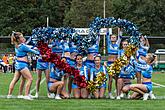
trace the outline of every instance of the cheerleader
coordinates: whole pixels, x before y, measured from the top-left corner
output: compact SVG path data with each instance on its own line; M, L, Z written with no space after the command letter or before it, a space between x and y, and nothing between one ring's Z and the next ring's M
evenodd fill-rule
M35 98L38 98L39 96L39 92L40 84L42 77L42 72L46 73L45 74L46 80L46 86L48 84L49 78L49 62L47 62L43 61L41 57L40 56L37 60L37 66L36 68L37 70L36 69L37 73L36 88L36 91ZM48 98L51 98L49 91L47 89L47 94Z
M90 74L90 80L93 81L94 81L97 76L97 75L99 72L103 72L106 76L107 78L107 74L105 66L101 65L101 56L99 55L97 56L95 56L94 59L95 64L93 68L91 68L90 72L91 76ZM97 98L103 98L105 93L106 87L106 82L102 82L104 83L93 93L96 99Z
M62 99L60 95L63 95L65 99L66 98L69 96L67 94L63 94L64 81L62 81L62 77L64 76L64 72L60 70L57 68L56 68L55 64L51 64L50 69L50 78L48 84L48 90L52 93L56 94L55 97L55 99ZM64 58L60 59L65 62L67 60Z
M122 90L127 89L131 83L131 79L134 79L135 75L135 72L133 66L129 64L128 64L122 68L118 77L117 84L117 95L116 99L121 99L121 96L122 98L124 94L122 94ZM128 96L128 93L125 94Z
M75 85L77 84L73 82L72 84L73 94L73 95L76 99L81 98L87 98L88 96L88 92L86 88L81 88L77 86L79 85ZM86 80L88 80L88 74L87 67L83 65L82 56L83 55L79 54L76 56L76 63L75 67L79 70L80 70L80 74L79 72L80 75L84 75Z
M117 82L117 95L116 99L121 99L119 98L123 97L124 94L122 94L122 89L123 87L127 87L128 84L131 84L130 78L131 79L135 78L134 77L135 72L133 67L129 64L128 64L122 68L118 77ZM122 41L121 44L121 48L123 48L119 50L118 53L118 58L119 58L124 55L124 53L128 45L128 40L126 39Z
M68 62L70 66L73 66L74 67L76 63L75 58L76 60L76 56L77 56L79 52L78 53L77 46L72 42L69 43L70 55L70 61ZM71 77L69 77L68 86L68 92L70 98L71 96L72 86L73 78Z
M143 96L143 100L147 100L149 95L149 92L152 91L152 81L151 79L153 70L152 65L152 63L156 60L156 56L153 54L147 54L145 58L145 62L147 63L143 64L145 63L141 64L139 63L134 60L131 61L135 67L136 67L142 70L141 73L143 77L142 80L142 84L131 84L127 90L125 90L126 93L129 89L130 90L134 91L133 95L131 97L132 99L137 98L142 95Z
M136 54L136 58L138 62L138 63L142 64L145 63L145 58L149 49L149 43L147 38L145 37L147 36L141 36L140 41L140 46ZM140 85L141 81L141 69L137 68L135 69L136 71L137 83L139 83Z
M99 51L99 46L100 38L99 36L96 42L97 43L92 46L88 48L88 52L86 62L85 60L85 65L89 68L94 67L95 63L94 62L94 57L98 55Z
M111 36L107 35L107 42L108 56L108 60L107 64L104 65L106 66L107 65L110 66L118 57L118 53L120 42L121 40L119 35L117 39L117 36L115 35L109 35ZM112 75L109 75L108 90L109 94L108 95L110 99L114 99L113 95L111 94L112 86L112 77L113 79ZM115 80L115 84L117 88L117 76L114 76Z
M29 92L31 87L32 81L33 79L31 74L28 68L28 62L27 53L30 52L34 53L35 54L39 55L39 52L34 50L35 49L31 49L30 46L26 45L25 43L26 39L24 38L22 33L18 32L13 32L11 39L12 43L15 44L15 48L16 56L17 57L15 66L16 70L14 76L14 77L11 82L9 86L9 89L7 98L11 98L13 96L11 95L15 85L17 83L21 76L21 74L23 78L24 77L27 81L25 89L25 96L23 98L28 100L32 100L32 97L29 96Z

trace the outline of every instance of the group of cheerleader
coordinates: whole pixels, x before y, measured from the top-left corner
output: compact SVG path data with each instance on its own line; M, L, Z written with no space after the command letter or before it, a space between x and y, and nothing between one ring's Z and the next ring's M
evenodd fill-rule
M97 87L95 91L91 92L86 88L80 88L75 82L73 77L58 68L57 68L55 64L43 61L41 57L46 57L46 54L41 56L39 52L36 47L33 47L26 44L26 39L24 38L22 33L18 32L13 32L11 39L15 47L15 51L17 59L15 66L16 71L12 80L10 84L8 93L7 98L12 98L12 93L15 85L21 77L22 79L20 85L19 91L18 98L24 98L22 99L32 100L39 97L39 93L40 83L42 75L42 72L44 72L46 77L47 90L47 94L49 98L61 99L66 98L71 98L72 96L77 99L82 98L106 98L105 92L108 87L108 98L113 99L120 99L124 96L131 99L138 99L143 98L143 100L147 100L149 98L153 99L155 98L152 92L152 83L151 79L153 70L152 67L153 64L156 60L156 55L147 53L149 48L149 42L145 36L140 36L140 45L136 55L131 57L127 65L123 66L120 72L110 76L107 72L107 66L110 66L115 60L123 55L129 43L127 39L123 38L122 36L110 35L106 34L107 42L108 60L102 63L102 58L99 52L99 43L100 39L98 39L96 43L92 46L88 48L87 56L83 56L77 49L77 46L72 42L68 40L59 40L57 39L49 42L49 47L52 48L52 52L54 52L60 56L61 56L61 61L63 61L74 67L80 71L79 74L85 76L85 81L95 81L97 76L99 72L103 72L106 76L107 80L103 82L101 86ZM30 90L33 78L31 73L28 68L28 60L27 56L29 51L39 56L37 63L37 71L36 92L35 96L30 95ZM116 93L115 98L112 94L112 84L113 78L115 82ZM130 80L137 78L137 84L132 84ZM25 93L23 97L22 93L24 86L25 85ZM26 80L26 86L25 84Z

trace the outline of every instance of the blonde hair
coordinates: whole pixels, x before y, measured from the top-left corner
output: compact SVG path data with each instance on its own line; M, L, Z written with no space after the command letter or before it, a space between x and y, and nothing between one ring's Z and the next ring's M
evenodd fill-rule
M13 30L11 37L11 44L13 44L17 45L19 41L18 41L21 35L22 36L24 35L20 32L14 32Z

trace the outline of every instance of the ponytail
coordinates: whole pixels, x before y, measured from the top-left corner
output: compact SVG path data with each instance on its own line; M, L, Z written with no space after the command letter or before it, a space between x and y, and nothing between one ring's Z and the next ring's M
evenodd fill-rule
M11 37L11 44L18 44L18 40L21 35L23 36L22 33L13 31Z

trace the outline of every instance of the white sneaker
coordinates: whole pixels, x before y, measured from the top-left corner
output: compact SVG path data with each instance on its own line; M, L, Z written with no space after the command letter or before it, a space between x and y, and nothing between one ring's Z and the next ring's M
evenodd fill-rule
M28 100L33 100L33 98L28 95L29 96L24 96L23 99Z
M116 99L119 100L122 98L119 96L117 96Z
M149 94L149 97L152 99L156 99L155 95L153 94Z
M57 96L56 94L55 99L63 99L58 95Z
M28 95L33 99L34 98L38 98L36 95L34 96L30 94Z
M110 99L115 99L115 98L111 93L109 96Z
M19 99L23 99L25 97L22 95L18 95L17 98Z
M131 97L131 95L129 93L127 96L127 99L130 99Z
M124 94L122 92L120 95L121 98L124 98Z
M7 95L7 99L9 99L13 98L12 95Z
M147 100L149 95L150 94L146 93L143 95L143 100Z
M50 93L46 96L48 96L48 98L55 98L55 94L54 93Z

